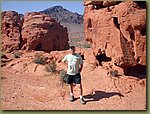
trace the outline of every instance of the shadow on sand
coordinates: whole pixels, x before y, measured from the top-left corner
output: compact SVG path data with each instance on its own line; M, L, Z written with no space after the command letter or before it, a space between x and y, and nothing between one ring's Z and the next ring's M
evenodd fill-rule
M92 94L86 95L84 97L86 101L86 102L99 101L101 99L106 98L110 98L110 97L118 95L120 97L124 97L121 93L115 92L109 92L99 91L95 91L95 94L91 95Z

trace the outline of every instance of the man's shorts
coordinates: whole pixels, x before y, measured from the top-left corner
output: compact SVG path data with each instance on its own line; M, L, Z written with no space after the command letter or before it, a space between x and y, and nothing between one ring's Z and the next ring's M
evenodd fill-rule
M72 83L77 84L81 84L81 77L80 73L75 74L77 75L71 75L67 74L66 83L69 84L74 84Z

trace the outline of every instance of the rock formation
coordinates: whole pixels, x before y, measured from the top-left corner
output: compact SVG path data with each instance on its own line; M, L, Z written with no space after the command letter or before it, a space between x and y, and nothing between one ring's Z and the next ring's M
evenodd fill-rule
M22 49L31 50L35 50L39 51L41 50L47 52L49 52L53 50L64 50L69 48L68 39L67 28L62 26L54 20L54 19L47 15L36 12L26 13L24 17L20 19L20 17L18 13L13 11L6 11L1 13L2 15L2 28L1 26L2 34L2 51L11 52L15 50Z
M22 23L19 16L17 12L13 11L5 11L1 13L1 23L2 21L1 25L2 23L1 28L1 35L2 47L2 51L10 52L14 50L16 50L20 48L21 36L21 29Z
M24 19L24 21L22 29L22 37L25 44L23 47L24 49L24 47L28 50L38 50L36 51L42 50L46 52L49 52L53 50L61 50L68 49L69 45L68 44L68 39L67 28L65 28L58 23L52 18L47 15L35 12L31 12L33 13L26 13Z
M129 68L129 67L138 65L142 66L146 66L146 7L145 2L113 2L91 1L87 1L89 2L84 2L85 7L84 14L84 28L86 40L91 42L93 46L93 51L98 60L104 58L103 62L104 61L111 61L116 65L123 68Z

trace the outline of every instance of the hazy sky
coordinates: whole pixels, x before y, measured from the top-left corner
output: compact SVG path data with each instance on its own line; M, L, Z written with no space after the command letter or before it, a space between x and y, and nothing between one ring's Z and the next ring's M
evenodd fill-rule
M84 11L83 2L82 0L80 1L56 1L58 2L50 0L44 1L40 0L42 1L26 1L28 0L24 1L23 0L21 1L17 1L13 0L11 1L1 1L1 11L6 11L10 10L17 11L19 13L25 14L23 13L28 12L32 12L41 11L45 9L49 8L53 6L60 5L69 10L73 12L76 12L80 14L83 14Z

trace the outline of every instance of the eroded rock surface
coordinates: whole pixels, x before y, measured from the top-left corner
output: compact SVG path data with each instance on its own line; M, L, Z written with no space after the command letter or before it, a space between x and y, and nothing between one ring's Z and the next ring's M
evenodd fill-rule
M53 51L58 50L65 50L69 48L68 39L69 41L68 37L67 28L59 24L61 23L57 23L54 19L47 15L36 12L26 13L24 17L22 19L17 12L13 11L6 11L1 13L2 21L2 28L1 26L2 34L2 51L9 52L11 52L22 49L25 50L33 50L49 52L53 50Z
M17 12L13 11L5 11L1 13L1 37L2 47L2 51L11 52L15 50L16 50L20 49L21 37L21 33L22 21L21 21L19 16Z
M61 50L68 49L69 45L68 44L68 39L67 28L65 28L58 23L52 18L47 15L35 12L31 12L33 13L26 13L24 19L24 23L22 29L22 37L25 44L22 49L32 50L36 50L38 51L42 50L46 52L49 52L53 50Z
M84 28L86 40L91 42L93 46L94 55L98 57L102 55L100 54L105 54L105 57L106 55L108 61L111 61L116 65L123 68L126 68L137 65L146 66L146 3L144 2L131 2L133 1L127 2L111 2L104 5L104 2L99 1L93 2L88 1L84 3L85 7L84 16Z

